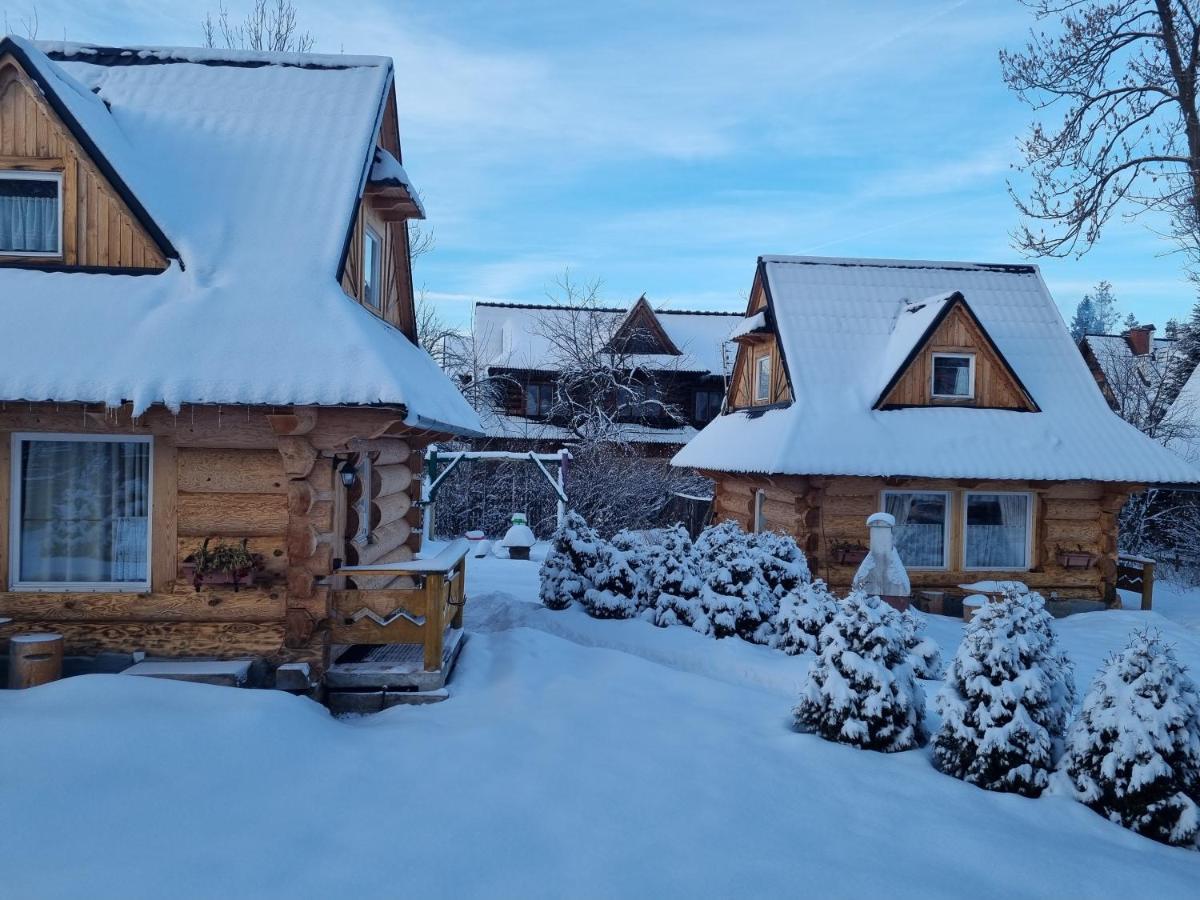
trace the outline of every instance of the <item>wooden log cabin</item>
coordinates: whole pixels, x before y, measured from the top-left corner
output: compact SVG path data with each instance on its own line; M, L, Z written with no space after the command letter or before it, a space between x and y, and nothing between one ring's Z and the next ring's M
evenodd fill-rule
M261 658L272 664L305 663L319 676L351 645L423 644L439 670L444 624L461 618L461 569L439 568L437 597L429 596L414 557L420 546L418 487L422 448L432 440L479 433L478 418L417 342L407 225L424 212L401 163L392 62L384 58L77 46L8 38L0 42L0 505L0 618L0 639L36 630L62 633L69 656L141 652L158 657ZM202 578L197 590L190 565L206 541L244 547L255 561L250 584L239 588ZM375 575L339 576L339 566L383 566Z
M1196 483L1200 473L1112 413L1074 345L1035 266L801 257L760 258L745 318L733 331L738 347L726 409L672 460L708 473L716 482L715 518L736 520L748 529L785 531L797 536L815 574L841 590L848 588L868 543L867 516L881 510L896 516L896 544L915 589L955 593L963 583L1016 577L1052 598L1114 600L1119 511L1130 494L1150 484Z

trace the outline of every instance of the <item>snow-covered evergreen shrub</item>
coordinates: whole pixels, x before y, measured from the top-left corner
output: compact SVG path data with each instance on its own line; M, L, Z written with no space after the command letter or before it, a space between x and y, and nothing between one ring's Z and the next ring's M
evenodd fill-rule
M818 639L821 631L833 618L839 608L839 602L827 587L824 581L819 580L801 585L782 599L779 611L774 621L774 646L791 656L818 649Z
M925 622L909 610L905 610L901 615L902 631L909 661L917 677L929 680L940 679L944 668L940 648L936 642L922 634L925 628Z
M1069 732L1055 782L1099 814L1142 835L1164 843L1195 848L1200 834L1200 694L1172 651L1158 636L1142 631L1133 635L1127 647L1099 671Z
M597 563L601 540L580 515L573 511L569 511L554 536L551 548L540 569L540 600L547 608L558 610L566 609L574 602L583 602L585 591L592 585L590 573Z
M761 562L763 579L777 601L811 581L811 576L806 557L794 538L790 535L767 531L752 536L748 535L762 552Z
M712 633L719 638L736 634L749 641L766 644L772 640L771 621L778 612L779 598L768 581L767 570L780 586L799 576L800 569L795 561L788 561L786 547L779 541L772 541L772 549L778 549L782 555L776 559L759 544L760 535L747 534L736 522L726 521L704 531L696 540L694 550L704 585L701 601L712 626Z
M656 571L661 567L661 559L663 552L658 529L650 531L639 531L623 530L616 533L611 542L616 549L622 552L628 565L635 577L634 601L638 612L654 608L658 592L654 584Z
M826 739L867 749L889 752L908 750L924 742L924 694L908 663L898 613L876 597L853 591L820 634L820 655L808 672L794 716L798 730L816 733Z
M686 530L678 525L673 528L663 530L660 543L661 552L651 576L651 590L656 592L653 623L661 627L678 624L688 626L703 634L711 634L712 626L701 599L702 582L692 542Z
M638 580L627 562L623 552L607 542L601 541L598 545L597 561L589 572L591 584L584 592L582 603L586 612L595 618L608 619L630 618L636 615L637 607L635 598L638 588Z
M984 605L968 625L936 702L943 721L933 741L933 763L941 771L986 789L1037 797L1046 786L1074 699L1072 664L1057 648L1050 615L1046 612L1043 597L1019 584L1004 584L1004 595Z

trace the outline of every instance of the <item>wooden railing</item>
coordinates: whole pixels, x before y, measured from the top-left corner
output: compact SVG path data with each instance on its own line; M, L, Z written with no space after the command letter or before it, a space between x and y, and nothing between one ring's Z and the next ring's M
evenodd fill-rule
M1116 584L1117 588L1141 593L1141 610L1151 611L1154 580L1155 560L1124 554L1120 554L1118 558Z
M443 644L446 626L461 628L465 601L465 568L469 544L464 540L457 540L431 557L404 562L341 567L335 574L352 578L384 578L412 580L413 587L333 591L332 641L338 644L423 644L425 671L438 671L442 666Z

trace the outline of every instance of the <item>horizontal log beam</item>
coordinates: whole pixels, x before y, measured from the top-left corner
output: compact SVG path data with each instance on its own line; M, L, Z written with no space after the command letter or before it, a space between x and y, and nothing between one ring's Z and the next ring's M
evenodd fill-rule
M0 615L20 620L56 622L244 622L260 623L283 622L286 604L282 592L250 587L234 592L231 587L218 586L197 592L189 587L186 592L143 594L100 593L96 594L11 592L0 594Z

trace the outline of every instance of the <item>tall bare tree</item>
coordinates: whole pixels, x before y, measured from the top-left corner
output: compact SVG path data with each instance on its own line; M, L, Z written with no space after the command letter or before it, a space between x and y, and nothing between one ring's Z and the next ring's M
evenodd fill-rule
M1032 177L1032 187L1025 197L1010 189L1026 220L1013 236L1018 248L1035 255L1060 256L1084 253L1095 243L1108 220L1121 208L1133 216L1150 209L1166 213L1171 234L1195 261L1200 261L1200 111L1197 104L1197 73L1200 62L1200 0L1021 0L1047 28L1031 33L1024 49L999 54L1005 81L1016 94L1042 115L1023 140L1024 170Z
M205 46L212 48L221 45L230 49L248 49L265 51L303 53L312 49L316 39L310 32L299 30L296 10L291 0L254 0L252 7L241 22L231 20L229 10L221 3L215 16L209 11L201 24Z

